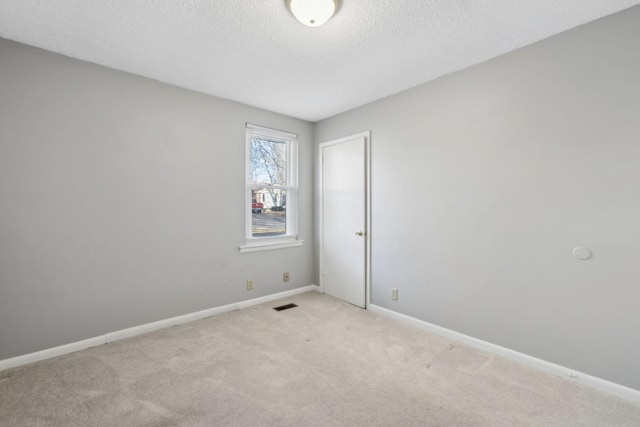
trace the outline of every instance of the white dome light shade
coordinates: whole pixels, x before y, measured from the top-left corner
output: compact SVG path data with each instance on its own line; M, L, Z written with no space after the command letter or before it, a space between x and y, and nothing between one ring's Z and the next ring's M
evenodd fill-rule
M328 21L335 13L338 7L338 0L287 0L286 2L292 14L303 24L312 27L316 27L321 25Z

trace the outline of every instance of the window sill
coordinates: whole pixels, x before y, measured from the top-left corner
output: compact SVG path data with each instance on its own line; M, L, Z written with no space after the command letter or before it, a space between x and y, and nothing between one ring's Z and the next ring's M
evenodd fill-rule
M243 246L239 247L241 253L246 253L260 251L280 249L302 246L304 242L303 240L288 240L286 241L249 241Z

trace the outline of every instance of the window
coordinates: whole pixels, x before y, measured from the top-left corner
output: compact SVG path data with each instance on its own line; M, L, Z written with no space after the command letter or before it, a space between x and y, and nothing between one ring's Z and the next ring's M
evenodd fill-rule
M297 240L297 135L285 132L247 124L246 135L246 193L245 197L246 211L246 245L240 247L241 252L280 248L300 245L304 242Z

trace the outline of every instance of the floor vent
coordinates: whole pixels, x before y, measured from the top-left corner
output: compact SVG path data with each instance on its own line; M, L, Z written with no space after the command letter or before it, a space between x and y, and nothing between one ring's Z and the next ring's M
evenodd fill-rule
M278 307L274 307L274 310L279 311L281 311L296 307L297 307L297 305L293 303L291 303L289 304L283 305Z

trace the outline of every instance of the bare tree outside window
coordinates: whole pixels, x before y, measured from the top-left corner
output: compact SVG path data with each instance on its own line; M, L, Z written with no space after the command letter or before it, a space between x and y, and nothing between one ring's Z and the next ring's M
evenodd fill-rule
M288 146L287 142L256 136L252 136L250 143L250 167L249 182L251 186L252 218L252 237L258 237L277 236L286 234L286 204L288 180Z

